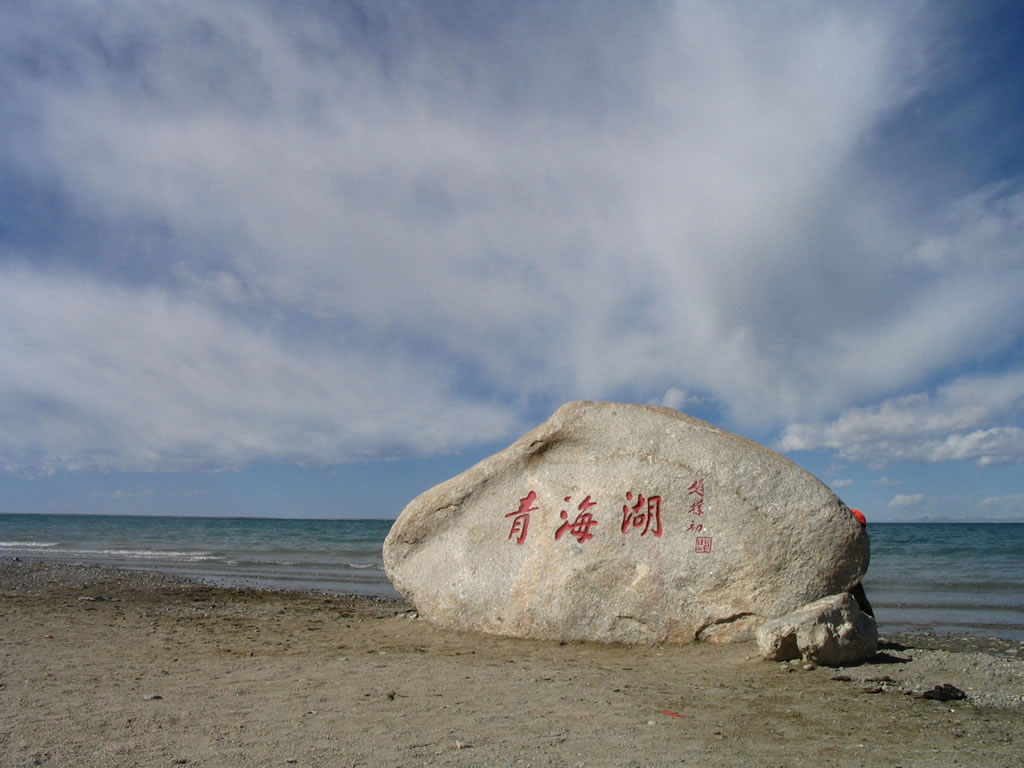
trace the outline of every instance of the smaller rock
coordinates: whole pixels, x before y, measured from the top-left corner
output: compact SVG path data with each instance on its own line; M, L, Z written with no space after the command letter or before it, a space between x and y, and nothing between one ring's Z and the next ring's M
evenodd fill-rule
M839 666L861 663L875 654L878 642L877 628L874 619L861 610L854 598L848 592L823 598L807 605L790 614L767 621L757 631L757 642L764 658L776 661L799 659L827 666Z
M921 694L920 698L945 702L953 700L962 700L966 699L966 693L952 685L947 683L947 684L936 685L934 688Z
M147 694L142 697L144 701L161 700L164 698L158 694Z

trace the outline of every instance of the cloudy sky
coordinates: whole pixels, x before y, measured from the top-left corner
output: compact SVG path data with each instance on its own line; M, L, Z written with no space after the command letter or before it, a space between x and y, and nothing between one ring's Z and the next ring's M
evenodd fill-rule
M328 2L31 1L0 6L0 512L85 512L393 518L410 498L508 443L570 399L606 399L670 405L775 448L817 475L872 520L1024 520L1024 29L1024 13L1015 2Z

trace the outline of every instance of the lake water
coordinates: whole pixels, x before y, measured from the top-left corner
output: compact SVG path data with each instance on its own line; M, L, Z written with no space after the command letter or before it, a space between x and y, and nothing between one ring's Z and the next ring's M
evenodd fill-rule
M0 515L0 557L157 570L221 584L389 596L396 594L384 575L381 548L391 524L389 520L290 520L251 518L137 517L108 516ZM875 523L868 526L872 544L871 565L864 582L882 632L936 632L1024 640L1024 524L915 524Z

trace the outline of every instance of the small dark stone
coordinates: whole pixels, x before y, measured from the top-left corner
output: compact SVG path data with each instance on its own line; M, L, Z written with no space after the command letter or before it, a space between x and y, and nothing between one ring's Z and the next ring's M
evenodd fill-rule
M949 684L937 685L932 689L921 694L920 698L945 702L953 700L962 700L967 698L965 692Z

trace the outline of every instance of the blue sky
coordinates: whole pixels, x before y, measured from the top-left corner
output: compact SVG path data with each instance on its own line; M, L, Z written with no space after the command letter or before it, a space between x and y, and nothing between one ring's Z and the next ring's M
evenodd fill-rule
M872 520L1024 520L1024 12L1016 2L674 3L5 2L0 16L0 512L272 515L284 517L395 517L409 499L507 444L571 399L604 399L670 405L775 448L818 476Z

